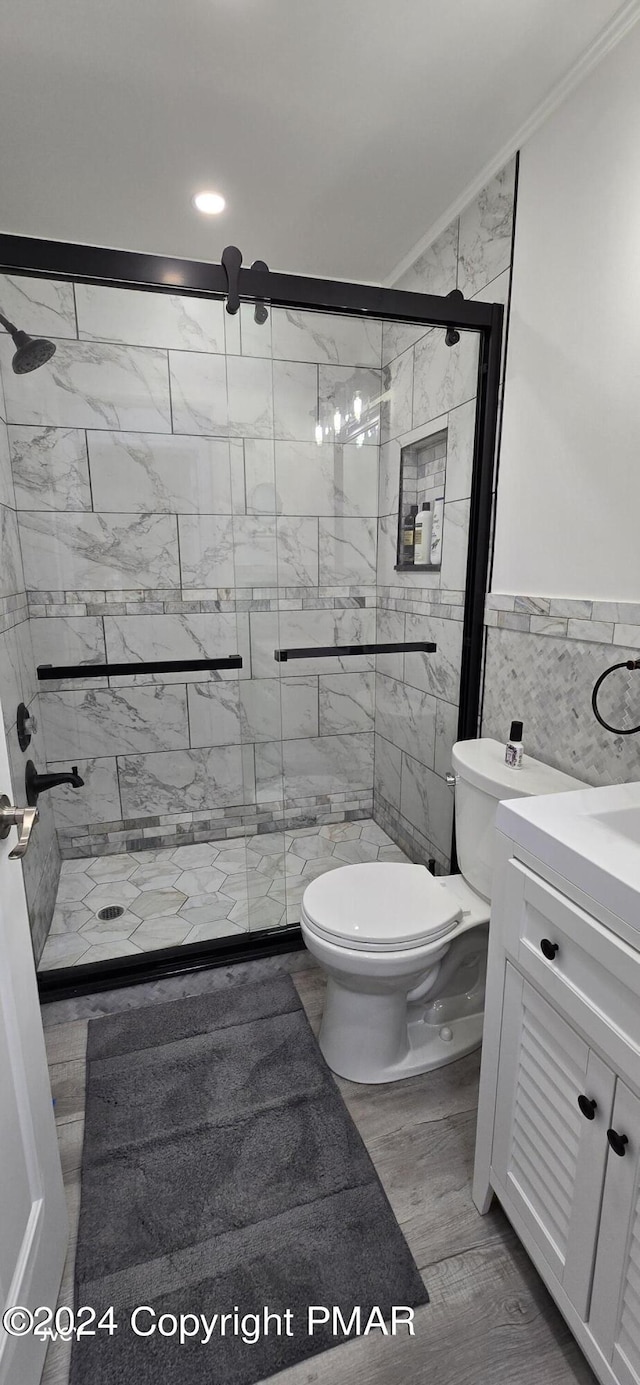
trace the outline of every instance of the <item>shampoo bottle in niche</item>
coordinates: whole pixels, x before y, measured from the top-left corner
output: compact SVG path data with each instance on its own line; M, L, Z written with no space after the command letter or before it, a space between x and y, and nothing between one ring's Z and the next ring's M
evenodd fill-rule
M518 768L522 765L523 755L523 745L522 741L523 727L522 721L516 721L512 721L508 742L506 743L505 756L505 763L514 769Z
M442 532L444 500L441 498L434 501L431 533L430 552L430 563L435 566L440 566L441 562L442 548Z
M417 505L412 505L409 509L403 523L402 534L402 563L413 565L415 552L415 531L416 517L418 513L418 509Z
M432 512L430 502L424 502L420 512L415 519L415 532L414 561L416 566L425 565L430 563L432 523Z

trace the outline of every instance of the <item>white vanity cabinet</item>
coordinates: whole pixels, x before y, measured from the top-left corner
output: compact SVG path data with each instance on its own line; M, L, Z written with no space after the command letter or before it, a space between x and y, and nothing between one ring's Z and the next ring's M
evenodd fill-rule
M611 1385L640 1385L640 936L620 920L515 843L499 834L490 939L474 1190L476 1205L485 1212L495 1192L600 1380Z

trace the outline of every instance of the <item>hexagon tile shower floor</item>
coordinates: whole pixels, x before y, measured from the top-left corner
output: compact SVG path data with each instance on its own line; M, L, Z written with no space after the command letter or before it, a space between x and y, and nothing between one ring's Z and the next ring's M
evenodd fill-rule
M353 862L378 859L404 861L408 859L373 820L311 828L295 833L262 834L235 842L206 843L176 848L64 861L52 925L40 962L40 970L88 963L299 922L300 902L305 886L320 873ZM110 914L114 908L123 910L116 918Z

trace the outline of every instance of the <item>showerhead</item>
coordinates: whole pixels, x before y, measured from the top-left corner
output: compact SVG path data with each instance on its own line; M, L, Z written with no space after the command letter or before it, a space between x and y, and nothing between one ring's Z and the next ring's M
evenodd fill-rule
M29 373L47 362L55 354L56 348L55 344L46 339L33 338L21 331L14 333L14 341L17 348L12 361L12 368L15 374Z
M11 367L16 374L28 373L36 369L51 359L56 350L55 344L47 339L33 338L23 331L18 329L0 313L0 322L12 337L16 348Z

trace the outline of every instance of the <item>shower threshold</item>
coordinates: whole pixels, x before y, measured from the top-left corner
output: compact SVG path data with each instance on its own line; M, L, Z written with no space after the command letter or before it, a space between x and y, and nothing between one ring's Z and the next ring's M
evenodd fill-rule
M320 874L346 864L368 860L407 861L407 857L371 818L355 822L332 824L289 833L260 834L226 841L63 861L53 921L39 964L39 973L127 958L218 939L234 940L300 923L300 901L306 885Z

